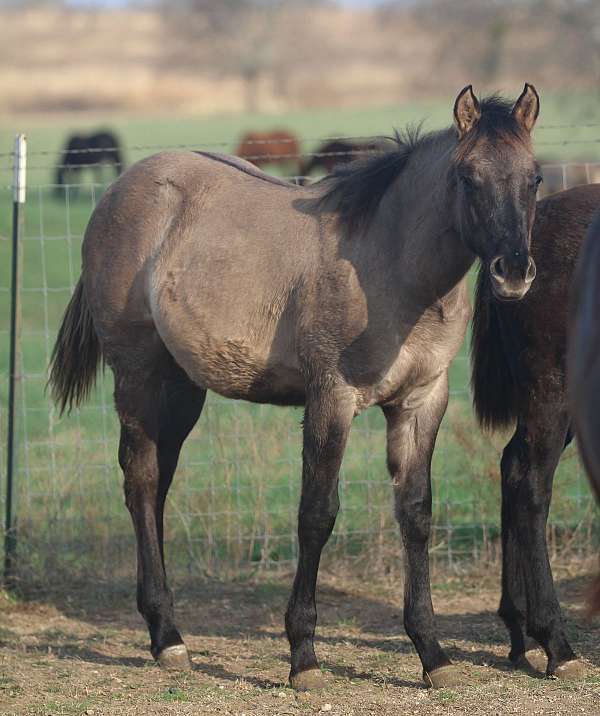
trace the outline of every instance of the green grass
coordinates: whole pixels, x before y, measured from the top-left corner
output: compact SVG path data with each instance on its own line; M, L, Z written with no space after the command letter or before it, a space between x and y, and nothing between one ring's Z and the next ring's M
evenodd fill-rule
M48 186L52 179L52 163L67 131L92 122L34 122L0 127L0 151L10 150L11 136L20 129L29 135L29 187L22 246L22 364L25 376L19 387L18 414L17 514L22 562L37 575L53 568L110 575L132 568L133 534L123 502L120 473L116 461L118 426L111 402L111 375L102 376L92 401L69 417L59 418L44 393L47 363L64 307L79 273L81 237L100 187L85 187L57 198ZM211 394L200 422L186 445L171 494L168 515L169 564L178 569L216 571L227 565L293 558L300 469L301 411L227 401ZM498 459L503 439L483 437L473 422L468 393L468 365L465 346L451 368L451 400L434 455L434 555L455 558L476 553L497 541L499 518ZM146 153L131 146L207 145L226 139L230 150L243 129L277 126L290 127L304 137L383 133L426 116L429 129L447 124L451 103L444 102L360 111L298 113L288 116L135 119L122 116L92 123L113 126L124 138L129 163ZM377 553L396 533L385 463L384 419L375 408L356 419L343 467L342 510L333 541L344 554ZM543 97L542 128L536 132L540 152L549 157L598 159L599 143L560 144L566 140L600 137L599 129L543 129L543 125L589 124L597 115L597 102L585 97ZM0 460L5 462L10 242L10 206L9 177L5 170L0 186L0 393L2 403ZM563 461L558 475L552 514L555 524L566 530L591 523L590 495L571 449Z

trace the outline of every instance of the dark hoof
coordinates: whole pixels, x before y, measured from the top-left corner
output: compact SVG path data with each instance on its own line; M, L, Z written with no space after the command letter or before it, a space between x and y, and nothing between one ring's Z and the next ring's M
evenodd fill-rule
M539 649L532 649L519 656L513 663L514 668L529 673L539 673L543 674L546 672L547 660L546 653Z
M161 668L168 670L188 671L192 669L190 658L186 647L183 643L167 647L158 655L157 660Z
M306 691L322 689L327 686L327 680L319 668L315 668L289 676L290 686L297 691Z
M452 688L461 684L461 675L457 668L454 665L451 664L443 666L429 672L424 671L423 677L426 684L429 688L437 689L444 688Z
M582 661L578 659L573 659L559 664L552 673L548 675L561 679L570 681L584 679L588 674L588 669Z

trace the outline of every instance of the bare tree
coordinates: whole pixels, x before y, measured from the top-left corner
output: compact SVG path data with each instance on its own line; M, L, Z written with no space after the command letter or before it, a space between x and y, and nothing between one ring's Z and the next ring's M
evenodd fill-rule
M227 76L237 76L243 78L245 85L245 108L250 111L258 109L258 86L262 76L277 74L280 85L284 86L286 82L281 82L281 66L277 57L280 46L277 36L279 17L288 7L320 4L315 0L306 0L300 3L296 0L187 0L171 2L163 2L163 13L169 29L169 41L165 50L165 61L192 66L209 66L213 72Z

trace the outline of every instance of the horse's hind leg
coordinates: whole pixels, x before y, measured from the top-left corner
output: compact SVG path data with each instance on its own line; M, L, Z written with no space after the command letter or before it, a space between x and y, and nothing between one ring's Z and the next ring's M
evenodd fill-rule
M509 572L503 580L503 592L500 613L511 632L511 660L517 661L523 653L524 639L520 636L523 602L522 596L518 596L517 614L511 612L509 605L516 600L505 589L511 590L510 577L519 569L510 561L518 553L525 594L525 619L526 633L537 641L544 649L548 658L547 674L570 678L580 674L581 667L566 637L559 603L555 593L546 542L546 524L550 505L553 477L566 440L569 424L568 416L556 409L554 404L546 406L537 404L534 413L520 423L502 458L503 514L507 522L505 529L513 548L509 553Z
M206 392L190 382L186 375L168 357L145 371L138 363L132 371L115 368L115 400L121 423L121 436L119 448L119 460L124 473L126 503L132 518L136 535L138 560L137 579L137 596L138 608L149 628L152 654L162 666L169 668L189 668L190 664L186 648L175 624L172 595L167 583L163 553L163 517L164 503L176 466L181 446L200 414Z

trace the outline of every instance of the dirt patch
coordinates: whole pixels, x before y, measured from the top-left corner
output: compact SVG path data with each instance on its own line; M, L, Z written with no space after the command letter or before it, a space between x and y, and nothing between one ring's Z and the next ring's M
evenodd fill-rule
M464 687L431 692L422 686L419 660L403 630L400 589L386 582L365 583L324 574L321 579L317 652L331 684L322 693L296 694L287 688L288 648L281 624L291 582L290 576L249 584L209 582L178 587L176 598L178 619L193 657L194 671L186 676L161 672L150 659L145 628L135 609L132 584L120 586L108 596L91 586L70 594L47 595L44 602L5 597L0 608L0 713L25 715L94 714L237 714L293 714L328 713L333 715L394 714L551 714L600 713L600 622L587 623L583 617L583 594L588 580L582 576L559 581L560 594L572 643L589 665L589 675L582 682L570 683L517 673L507 666L507 637L494 613L499 595L489 578L440 580L433 590L441 640L465 677Z

